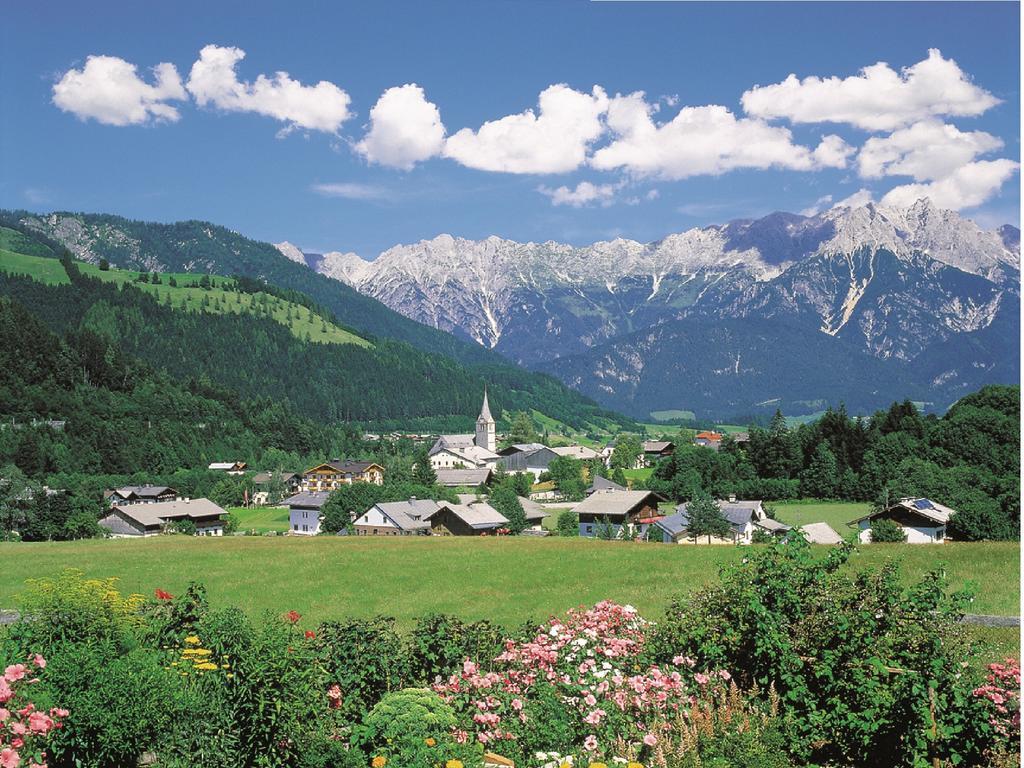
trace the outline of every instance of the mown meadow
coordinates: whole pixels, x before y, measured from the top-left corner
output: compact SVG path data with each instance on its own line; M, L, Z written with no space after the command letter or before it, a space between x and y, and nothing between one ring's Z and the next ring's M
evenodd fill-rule
M673 598L716 580L720 566L740 561L750 548L678 546L571 539L413 537L393 539L332 537L230 537L216 540L166 536L142 540L89 540L69 542L0 544L0 608L12 607L26 579L55 575L72 564L93 578L119 577L121 590L149 594L157 587L178 593L193 579L206 584L212 604L235 605L254 615L266 610L296 609L316 621L383 614L395 617L405 627L427 612L451 613L468 620L486 619L506 627L543 619L570 608L606 599L634 605L646 615L656 618ZM1019 544L1014 542L948 543L941 546L865 545L851 559L850 568L877 568L893 557L902 562L905 577L913 580L942 563L952 586L974 583L979 589L971 612L1017 616L1020 599Z

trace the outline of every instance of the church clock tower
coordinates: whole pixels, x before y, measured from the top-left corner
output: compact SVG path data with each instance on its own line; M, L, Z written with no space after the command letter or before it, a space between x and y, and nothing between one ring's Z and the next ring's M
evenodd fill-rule
M489 408L487 393L485 386L483 403L480 414L476 422L475 445L486 449L492 452L496 452L496 424Z

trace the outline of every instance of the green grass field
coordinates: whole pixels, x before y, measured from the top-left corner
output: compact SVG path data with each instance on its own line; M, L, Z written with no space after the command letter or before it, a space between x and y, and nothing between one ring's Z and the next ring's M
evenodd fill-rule
M254 531L258 533L264 533L273 531L284 532L289 529L289 513L287 508L281 507L233 507L228 510L238 520L238 529L242 531Z
M789 502L769 502L775 508L779 521L793 526L816 522L826 522L842 537L852 533L854 529L847 526L848 522L870 512L870 505L866 503L799 501Z
M348 344L370 347L370 342L314 314L306 307L264 293L250 294L228 290L234 281L226 277L210 276L211 285L209 289L189 286L200 279L201 275L186 273L160 273L161 284L137 282L140 272L118 269L100 270L98 266L78 261L79 270L85 275L121 285L128 283L179 310L194 312L204 311L214 314L256 314L265 300L272 319L288 328L294 336L319 343ZM56 259L0 250L0 271L16 274L24 274L46 284L67 284L69 280L60 262ZM168 285L171 278L177 282L176 286Z
M27 544L0 544L0 608L13 607L26 579L57 574L63 567L78 567L91 577L119 576L123 590L150 594L159 587L177 594L192 580L205 582L213 605L237 605L250 612L298 610L314 621L351 616L391 615L407 628L420 615L433 611L453 613L472 620L486 618L508 627L543 618L571 607L607 599L630 603L655 620L671 598L717 578L719 567L742 557L744 551L729 547L676 546L554 538L461 538L229 537L218 540L173 536L138 540L97 540ZM1020 597L1018 542L931 546L867 545L853 558L853 568L876 566L894 555L902 560L908 579L943 563L953 586L972 581L981 588L971 611L1017 616Z

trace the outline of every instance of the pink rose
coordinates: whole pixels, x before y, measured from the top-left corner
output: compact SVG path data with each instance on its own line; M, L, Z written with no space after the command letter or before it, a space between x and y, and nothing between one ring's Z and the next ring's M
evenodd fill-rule
M0 753L0 768L17 768L20 762L20 757L18 752L11 748L4 748Z
M591 752L596 751L597 747L597 740L595 736L591 734L586 737L584 741L584 747L586 750Z
M33 712L29 717L29 727L32 732L38 734L46 734L53 726L53 721L45 714L41 712Z
M652 733L647 733L643 738L643 743L648 746L653 747L657 742L657 737Z
M34 657L33 662L37 668L42 669L46 667L46 661L44 657L40 654L35 654Z
M24 664L14 664L16 665L11 665L6 668L4 674L5 679L9 682L15 682L25 677L26 673L26 668Z

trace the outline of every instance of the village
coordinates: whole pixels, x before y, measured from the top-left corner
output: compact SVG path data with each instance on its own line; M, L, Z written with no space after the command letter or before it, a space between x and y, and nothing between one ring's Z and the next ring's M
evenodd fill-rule
M350 520L340 531L326 531L323 511L335 491L357 484L384 486L387 469L375 461L335 458L299 472L250 471L245 461L212 462L207 469L235 476L250 476L255 490L245 501L249 507L279 507L288 511L287 536L307 537L330 533L355 536L547 536L559 531L580 537L659 543L727 545L748 545L799 534L812 544L833 545L853 536L823 521L806 522L797 528L774 519L770 505L758 499L741 499L733 495L714 501L713 521L699 520L691 501L675 504L659 493L614 480L598 472L611 466L614 442L599 450L583 445L549 446L539 442L515 443L501 448L485 390L474 434L416 435L417 439L433 439L426 455L436 486L452 490L457 501L411 497L347 510ZM104 493L110 510L98 523L110 538L148 537L165 533L187 533L206 538L229 534L229 512L206 498L185 498L172 487L146 484L121 487ZM902 498L847 523L860 543L872 543L874 526L898 526L904 541L913 544L946 542L946 525L956 510L925 498ZM589 477L583 500L571 501L539 483L555 460L568 459L585 464ZM490 502L495 479L521 475L530 491L516 496L526 524L517 527ZM634 468L649 468L675 453L675 443L665 440L643 440ZM693 445L717 452L724 435L702 430L693 437ZM743 432L727 437L741 447L750 438ZM543 522L555 514L560 518L555 532Z

